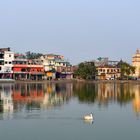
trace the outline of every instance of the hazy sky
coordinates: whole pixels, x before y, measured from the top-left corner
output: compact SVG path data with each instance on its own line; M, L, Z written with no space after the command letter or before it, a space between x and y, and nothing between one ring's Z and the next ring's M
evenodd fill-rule
M140 48L140 0L0 0L0 47L10 47L15 52L21 52L23 53L27 51L46 53L52 53L61 54L68 58L72 64L76 64L81 61L95 59L100 56L103 57L109 56L108 57L113 60L118 60L122 59L131 63L131 58L137 48Z

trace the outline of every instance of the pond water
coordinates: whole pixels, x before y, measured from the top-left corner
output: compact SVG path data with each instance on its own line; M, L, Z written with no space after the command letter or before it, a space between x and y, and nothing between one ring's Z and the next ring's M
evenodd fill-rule
M136 84L130 84L126 83L122 84L110 83L70 83L27 83L5 84L0 83L0 139L3 140L57 140L89 140L93 139L98 140L139 140L140 138L140 85ZM83 121L83 115L93 113L94 121Z

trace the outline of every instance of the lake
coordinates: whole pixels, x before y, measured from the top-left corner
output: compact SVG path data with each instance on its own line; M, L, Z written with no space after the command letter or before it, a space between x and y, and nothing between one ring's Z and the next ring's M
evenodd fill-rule
M3 140L58 140L92 140L90 139L99 140L140 140L140 85L132 83L124 83L120 84L114 83L77 83L69 82L65 83L61 82L59 83L26 83L4 84L0 83L0 139ZM93 113L94 121L84 121L83 116L90 113Z

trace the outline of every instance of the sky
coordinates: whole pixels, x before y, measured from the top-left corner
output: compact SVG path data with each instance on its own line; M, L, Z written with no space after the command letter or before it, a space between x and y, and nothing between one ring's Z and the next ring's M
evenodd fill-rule
M0 48L6 47L10 47L12 51L25 53L26 51L45 53L43 54L52 53L63 55L73 64L77 64L83 61L95 60L99 57L108 57L112 60L118 60L122 59L127 62L131 63L132 57L138 47L140 50L140 0L0 0Z

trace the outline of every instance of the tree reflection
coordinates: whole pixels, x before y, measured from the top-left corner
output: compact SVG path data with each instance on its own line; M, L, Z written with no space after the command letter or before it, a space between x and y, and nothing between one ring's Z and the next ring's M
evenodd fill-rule
M134 111L137 115L140 113L140 85L133 84L127 83L120 84L114 83L83 83L79 82L75 83L67 83L61 82L59 83L46 83L48 84L42 83L18 83L13 85L7 84L1 84L0 87L0 112L9 112L26 110L43 109L48 109L56 107L60 107L64 105L66 103L68 103L73 96L77 98L81 103L87 103L98 104L99 107L106 107L111 104L116 103L117 103L121 106L131 103Z
M84 83L78 83L74 85L74 94L77 98L78 96L79 101L87 103L95 103L95 101L99 103L98 104L100 107L101 105L106 106L111 102L117 102L122 106L124 104L131 102L135 97L135 93L133 85L125 84L107 83L100 83L96 84L92 83L88 84Z
M95 84L89 84L81 83L83 84L79 83L75 85L74 86L74 95L78 97L79 101L84 102L90 103L94 103L95 99L96 99L98 90L97 89L97 85Z

